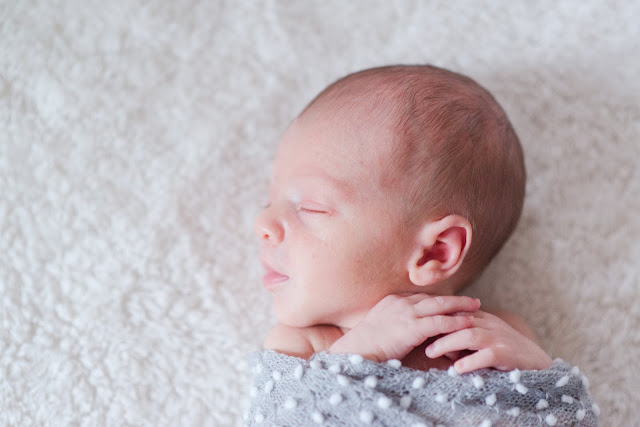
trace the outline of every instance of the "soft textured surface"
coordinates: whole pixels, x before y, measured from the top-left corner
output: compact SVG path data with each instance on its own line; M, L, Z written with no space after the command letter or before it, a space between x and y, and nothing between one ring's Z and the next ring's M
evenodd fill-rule
M330 426L410 426L414 427L455 426L465 427L470 426L597 426L598 405L594 404L588 392L589 381L578 369L558 358L550 368L544 370L503 372L487 368L459 376L452 366L449 371L434 369L424 372L401 366L399 359L377 364L358 355L332 354L321 352L306 360L270 351L263 351L252 355L251 367L255 373L255 381L250 393L252 400L246 419L248 425L300 426L318 424Z
M268 294L262 290L257 245L252 234L252 221L264 203L269 167L280 133L299 110L324 86L348 72L383 64L428 62L466 73L490 89L507 110L523 141L529 175L527 200L520 226L502 253L470 291L487 305L513 310L529 321L550 353L580 367L592 381L591 393L602 409L602 425L630 425L637 422L640 298L638 263L640 256L640 141L640 2L615 1L290 1L56 1L0 0L0 405L0 425L240 425L250 382L245 354L258 347L273 322Z

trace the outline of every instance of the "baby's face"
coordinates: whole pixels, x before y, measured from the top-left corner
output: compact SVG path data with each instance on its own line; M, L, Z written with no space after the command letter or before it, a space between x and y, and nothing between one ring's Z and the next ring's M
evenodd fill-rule
M384 141L386 132L373 123L335 126L332 119L305 116L292 124L283 137L274 162L268 205L256 220L255 231L262 242L261 258L266 271L263 281L265 289L273 293L275 313L279 321L285 324L302 327L318 324L331 324L350 328L378 301L390 293L412 290L406 269L411 243L403 226L404 212L397 196L399 189L382 190L380 186L380 172L389 158L390 144Z

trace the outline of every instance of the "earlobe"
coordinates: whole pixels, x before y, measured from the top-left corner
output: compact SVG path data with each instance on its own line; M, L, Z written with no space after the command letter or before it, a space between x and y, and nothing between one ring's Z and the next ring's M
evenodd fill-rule
M459 268L471 244L472 230L470 222L465 218L459 215L449 215L439 220L426 223L418 232L416 239L416 247L410 258L408 268L409 277L412 283L418 286L426 286L440 282L452 276Z

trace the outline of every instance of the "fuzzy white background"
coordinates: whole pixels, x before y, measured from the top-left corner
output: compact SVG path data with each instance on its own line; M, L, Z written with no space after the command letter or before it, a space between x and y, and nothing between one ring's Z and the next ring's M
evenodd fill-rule
M550 353L578 365L589 376L604 426L630 426L638 421L640 338L640 78L640 3L636 1L207 1L0 0L0 425L240 426L250 380L244 354L258 347L273 321L269 296L262 289L257 242L252 233L252 223L264 202L271 162L280 133L303 106L327 84L346 73L373 66L398 63L431 63L468 74L490 89L507 110L522 140L528 168L528 194L520 226L502 253L469 292L482 298L485 305L513 310L529 321Z

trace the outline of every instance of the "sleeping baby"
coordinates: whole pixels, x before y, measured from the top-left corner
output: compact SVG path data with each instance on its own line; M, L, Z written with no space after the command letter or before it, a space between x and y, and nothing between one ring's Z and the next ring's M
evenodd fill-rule
M483 369L519 376L519 372L551 369L555 364L536 342L536 338L524 321L516 315L502 310L481 310L479 300L457 294L481 273L512 233L522 212L526 176L521 145L507 117L492 95L468 77L432 66L390 66L361 71L342 78L323 90L291 124L282 137L274 163L267 205L255 222L255 231L262 243L261 258L265 271L264 288L272 294L275 314L279 322L264 341L265 354L290 360L295 377L315 360L315 368L339 359L329 374L350 382L344 371L349 364L402 367L410 372L447 372L450 378ZM256 410L253 421L275 423L279 416L300 409L302 395L316 391L295 389L297 397L276 393L285 372L274 370L272 379L259 385L285 400L270 415ZM346 392L333 394L332 411L319 411L316 394L306 416L299 415L294 424L303 425L313 422L346 425L333 403L347 399ZM382 415L355 413L358 421L385 424ZM367 375L370 384L384 375ZM359 409L365 396L359 393Z

